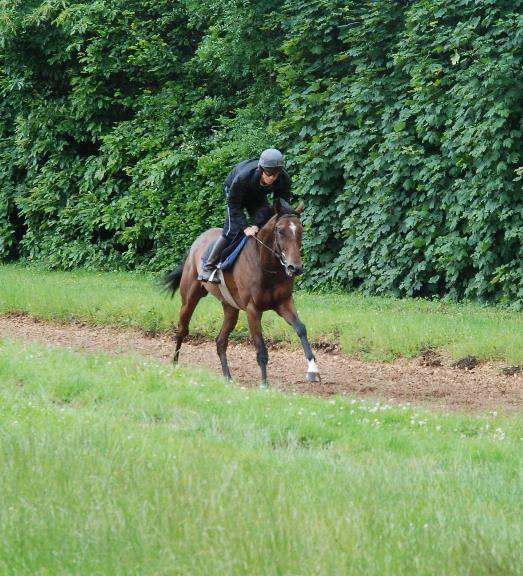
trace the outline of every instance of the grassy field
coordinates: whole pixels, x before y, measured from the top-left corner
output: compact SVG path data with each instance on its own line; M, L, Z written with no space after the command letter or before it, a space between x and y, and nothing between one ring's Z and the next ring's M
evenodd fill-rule
M471 304L452 304L422 300L367 297L357 294L316 295L298 292L296 296L297 307L313 342L338 342L343 352L368 359L390 360L399 357L415 357L424 348L431 346L444 350L456 358L472 354L480 359L503 360L514 364L523 363L523 313ZM0 313L28 313L38 318L137 327L153 333L172 329L178 319L179 295L173 301L160 288L157 277L125 273L53 272L13 265L2 265L0 269ZM197 309L191 326L192 334L213 338L217 335L222 318L221 304L209 297L202 300ZM272 311L264 315L264 331L267 338L276 341L287 341L297 346L298 341L292 330ZM233 338L247 338L246 317L242 314Z
M478 415L427 411L408 406L395 407L338 396L329 400L240 388L203 373L152 364L136 358L120 359L83 355L49 348L3 341L0 345L0 575L60 574L155 575L433 575L514 575L523 573L523 449L523 417L494 413Z

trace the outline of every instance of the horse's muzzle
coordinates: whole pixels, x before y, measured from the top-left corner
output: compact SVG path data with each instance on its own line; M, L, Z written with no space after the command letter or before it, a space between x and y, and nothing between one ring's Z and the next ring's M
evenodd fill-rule
M303 272L303 266L299 265L300 266L296 266L291 264L287 264L285 267L286 274L290 277L300 276Z

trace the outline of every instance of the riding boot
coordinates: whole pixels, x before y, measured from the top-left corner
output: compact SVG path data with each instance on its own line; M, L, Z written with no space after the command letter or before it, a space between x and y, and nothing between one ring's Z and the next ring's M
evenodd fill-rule
M228 239L220 236L214 244L208 257L202 265L202 270L197 279L204 282L210 282L218 284L220 283L217 273L213 274L217 268L222 252L229 244Z

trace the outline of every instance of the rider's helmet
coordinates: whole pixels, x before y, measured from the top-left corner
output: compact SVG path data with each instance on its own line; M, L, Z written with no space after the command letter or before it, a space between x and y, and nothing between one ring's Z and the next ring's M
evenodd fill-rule
M282 153L278 150L274 148L270 148L263 151L260 156L259 162L258 164L260 168L265 169L272 171L281 171L284 166L284 158Z

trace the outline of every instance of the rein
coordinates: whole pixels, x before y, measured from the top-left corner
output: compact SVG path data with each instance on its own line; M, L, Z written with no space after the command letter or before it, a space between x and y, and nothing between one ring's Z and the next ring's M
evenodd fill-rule
M280 259L280 263L283 256L281 252L277 252L270 247L262 241L255 235L253 236L252 236L258 243L264 247L279 259Z
M285 257L284 253L280 251L278 252L277 252L254 235L255 236L252 236L260 245L264 247L274 255L279 261L282 266L285 267L287 263ZM264 270L267 272L276 274L278 272L276 271L268 270Z

